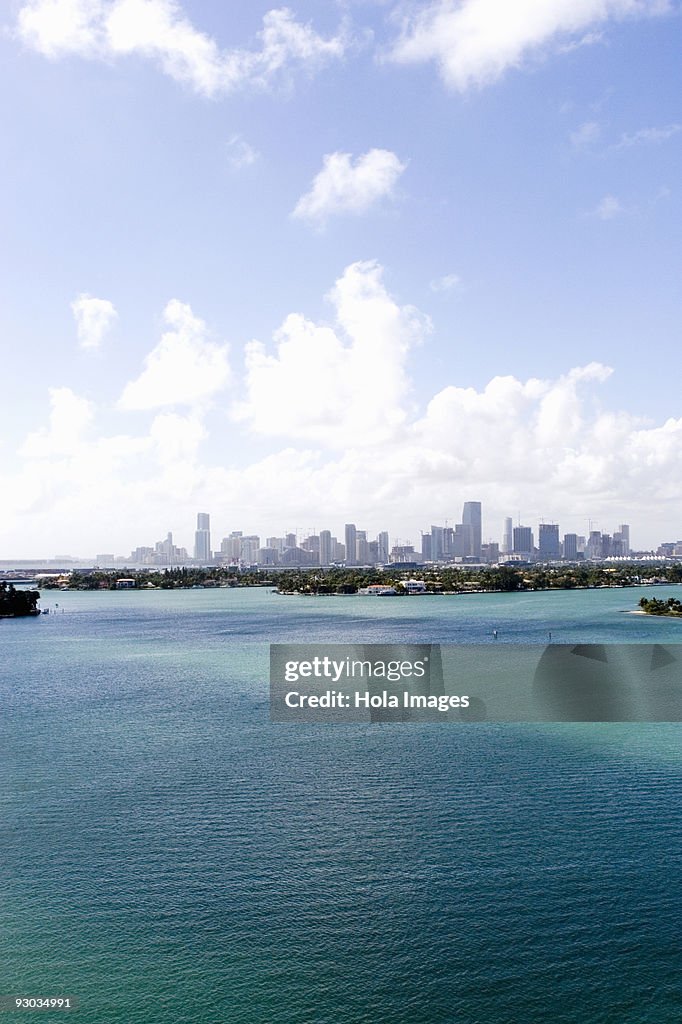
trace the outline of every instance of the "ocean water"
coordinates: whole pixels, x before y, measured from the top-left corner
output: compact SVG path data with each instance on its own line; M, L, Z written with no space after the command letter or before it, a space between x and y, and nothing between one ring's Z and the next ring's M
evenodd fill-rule
M80 594L44 593L52 615L0 623L0 995L76 995L78 1024L156 1024L161 1021L224 1024L678 1024L682 1017L682 731L678 725L278 725L268 722L268 642L490 642L493 627L501 642L584 642L680 642L682 622L626 614L648 590L626 590L401 599L280 597L263 590ZM15 1012L7 1020L36 1020L35 1013ZM678 588L657 588L656 596L678 595Z

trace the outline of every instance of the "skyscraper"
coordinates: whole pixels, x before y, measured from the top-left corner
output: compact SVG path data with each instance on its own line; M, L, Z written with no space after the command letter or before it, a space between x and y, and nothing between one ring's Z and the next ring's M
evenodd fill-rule
M555 524L543 524L539 525L539 555L542 560L558 560L561 556L561 551L559 537L559 526Z
M470 553L479 561L481 557L482 525L482 509L481 502L475 501L464 502L462 518L462 525L472 527L472 549Z
M332 537L329 530L321 530L319 537L319 564L322 566L329 566L332 560Z
M207 563L211 561L212 557L210 537L210 515L206 513L198 513L197 518L197 528L195 533L194 558L203 563Z
M504 519L504 530L502 546L502 550L503 554L511 554L513 551L513 526L511 516Z
M348 566L357 564L357 557L356 553L357 541L357 532L355 524L345 524L345 542L346 556L345 561Z
M513 553L514 553L526 558L531 558L534 550L533 536L532 529L522 525L513 528Z
M377 541L377 561L381 564L388 564L389 558L389 535L387 531L383 531L378 534Z

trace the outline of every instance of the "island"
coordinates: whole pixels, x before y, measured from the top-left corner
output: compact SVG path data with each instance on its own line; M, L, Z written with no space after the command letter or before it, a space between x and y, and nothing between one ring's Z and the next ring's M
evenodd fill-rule
M0 618L10 618L28 616L38 616L41 610L36 607L41 594L36 590L18 590L10 583L0 580Z
M646 614L653 615L671 617L678 617L682 618L682 602L675 598L670 598L666 600L662 600L654 598L646 598L642 597L639 602L640 609Z

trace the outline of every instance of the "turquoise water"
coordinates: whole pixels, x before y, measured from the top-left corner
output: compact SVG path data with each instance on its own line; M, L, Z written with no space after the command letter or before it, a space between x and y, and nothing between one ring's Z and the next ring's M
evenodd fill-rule
M289 726L268 723L267 641L490 642L545 642L548 630L558 642L679 642L682 622L623 614L651 589L404 599L279 597L260 590L45 595L42 604L61 607L48 617L0 622L0 778L1 820L0 994L73 995L80 997L79 1023L233 1022L237 1024L518 1024L666 1024L682 1020L682 822L680 728L672 725L452 726L427 725ZM678 595L679 588L656 588L656 597ZM9 1020L34 1020L36 1015L16 1013Z

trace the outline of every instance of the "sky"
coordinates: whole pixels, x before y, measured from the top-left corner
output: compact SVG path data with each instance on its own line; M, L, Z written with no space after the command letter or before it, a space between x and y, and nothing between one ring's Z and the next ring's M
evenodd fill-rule
M210 512L214 547L233 530L269 536L331 529L342 540L344 523L419 546L419 531L459 521L464 500L483 501L483 540L501 541L504 516L523 523L558 522L561 532L613 531L627 521L635 549L682 538L682 412L679 399L682 243L682 4L674 0L292 0L286 8L250 0L9 0L0 21L1 247L0 559L122 554L166 536L191 549L197 511Z

